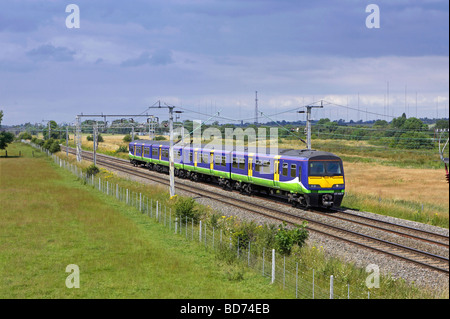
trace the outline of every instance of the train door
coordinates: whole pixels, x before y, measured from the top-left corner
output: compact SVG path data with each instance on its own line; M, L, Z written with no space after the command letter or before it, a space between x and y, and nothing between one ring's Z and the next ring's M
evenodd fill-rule
M194 150L194 165L195 169L197 167L198 159L198 148Z
M159 161L161 161L162 153L162 145L160 145L159 148L159 153L158 157Z
M253 158L254 154L250 153L248 155L248 181L251 182L253 181Z
M278 188L280 187L280 157L278 156L276 156L274 162L274 186Z
M213 173L214 167L214 150L211 150L210 153L210 166L211 174Z

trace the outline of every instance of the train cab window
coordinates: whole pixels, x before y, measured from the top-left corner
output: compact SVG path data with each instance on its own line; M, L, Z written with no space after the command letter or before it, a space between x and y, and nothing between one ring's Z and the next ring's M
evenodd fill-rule
M239 169L245 169L245 158L239 158Z
M232 166L234 168L238 168L238 162L236 157L233 157L233 161Z
M287 163L283 163L282 168L282 175L287 177L288 175L288 165Z
M295 178L297 174L296 169L297 168L296 164L291 164L291 177L294 178Z

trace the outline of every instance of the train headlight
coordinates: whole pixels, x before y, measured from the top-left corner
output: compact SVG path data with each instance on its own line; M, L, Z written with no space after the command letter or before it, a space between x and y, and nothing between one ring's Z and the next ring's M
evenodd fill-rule
M321 188L321 186L316 184L309 184L309 188L312 189L316 189Z
M344 186L344 184L337 184L333 185L333 188L343 188Z

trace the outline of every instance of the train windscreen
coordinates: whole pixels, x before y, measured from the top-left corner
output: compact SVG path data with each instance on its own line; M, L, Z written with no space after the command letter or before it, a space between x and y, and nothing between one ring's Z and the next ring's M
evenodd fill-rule
M309 176L338 176L343 175L342 161L310 161L309 164Z

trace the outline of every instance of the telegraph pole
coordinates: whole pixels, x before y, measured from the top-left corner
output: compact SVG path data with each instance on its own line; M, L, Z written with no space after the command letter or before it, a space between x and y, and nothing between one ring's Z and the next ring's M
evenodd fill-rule
M307 119L306 129L307 131L307 149L311 149L311 112L312 108L323 108L323 101L321 101L321 105L319 106L315 106L311 105L305 106L307 110L306 109ZM298 113L305 113L305 111L298 111Z

